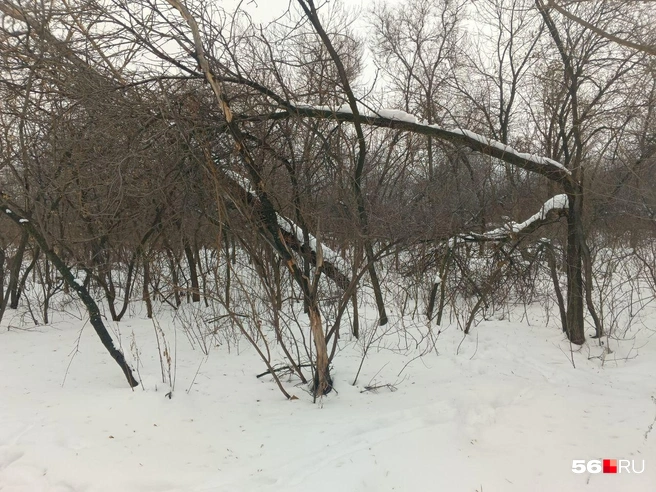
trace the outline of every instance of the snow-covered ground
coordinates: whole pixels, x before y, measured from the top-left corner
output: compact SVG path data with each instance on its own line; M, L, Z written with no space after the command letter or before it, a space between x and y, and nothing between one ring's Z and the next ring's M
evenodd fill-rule
M206 361L163 312L157 315L171 350L175 389L170 400L168 384L163 384L153 322L136 313L118 325L122 347L133 364L138 349L143 385L131 391L89 326L72 316L60 315L52 325L26 329L17 316L7 315L0 329L0 490L4 492L123 491L431 491L656 491L656 428L656 317L651 317L624 341L611 343L612 352L601 361L602 350L593 340L570 359L569 345L554 326L547 327L537 314L522 322L492 321L480 323L464 341L457 327L446 328L437 338L436 349L417 359L418 352L370 349L356 386L351 385L362 357L362 345L344 339L334 365L336 391L315 405L305 389L285 380L286 388L299 399L286 401L270 378L255 379L266 368L247 344L213 347ZM642 474L573 474L572 461L602 459L631 459ZM383 386L376 391L364 391L366 385ZM79 339L79 350L70 362Z

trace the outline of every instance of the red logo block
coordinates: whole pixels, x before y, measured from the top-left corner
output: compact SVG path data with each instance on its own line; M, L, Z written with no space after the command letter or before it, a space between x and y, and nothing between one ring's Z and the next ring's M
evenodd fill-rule
M617 460L605 459L603 461L603 473L617 473Z

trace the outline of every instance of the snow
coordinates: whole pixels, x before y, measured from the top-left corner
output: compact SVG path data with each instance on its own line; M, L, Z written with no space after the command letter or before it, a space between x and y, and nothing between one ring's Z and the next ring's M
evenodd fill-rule
M152 322L138 313L114 327L132 364L136 356L131 344L139 348L142 385L131 391L91 329L82 330L78 351L65 374L84 323L71 316L58 316L53 326L17 330L18 316L4 320L0 332L0 483L2 492L74 491L105 492L118 490L163 492L334 491L546 491L653 492L656 481L656 434L647 432L656 415L653 380L656 369L656 348L647 329L637 332L633 341L615 343L603 366L597 357L603 350L593 343L573 355L577 368L571 366L569 346L555 326L547 327L535 312L529 311L530 324L504 321L481 322L464 341L457 327L447 327L437 338L436 350L413 361L417 353L370 350L357 386L350 386L363 353L361 343L343 339L335 364L336 391L315 405L301 387L282 381L299 400L285 401L271 380L254 378L264 367L248 345L214 347L206 361L174 327L164 311L157 315L171 345L175 343L176 385L172 399L164 397L170 387L162 382ZM573 474L572 459L626 459L645 460L645 472L639 475ZM365 391L364 385L392 385L398 390ZM652 312L647 324L653 328L656 319Z
M571 171L566 168L560 163L554 160L544 157L533 154L522 153L518 152L511 148L511 152L510 150L509 153L514 153L519 157L536 163L544 165L548 165L556 167L564 171L571 176Z
M449 130L453 133L460 134L477 141L485 145L490 146L491 140L483 136L470 131L469 130L456 128ZM441 129L440 125L430 125L434 128Z
M27 223L30 222L26 219L19 219L19 223Z
M349 114L353 114L351 108L349 104L344 104L342 105L336 109L336 112L341 113ZM358 108L359 113L364 116L368 113L366 110L359 111L362 109Z
M304 109L322 111L329 111L333 112L334 108L324 105L314 105L299 103L294 103L293 106L298 109Z
M461 242L461 238L459 237L452 237L454 238L450 238L447 242L447 247L450 249L454 248L455 246Z
M376 112L381 117L415 124L419 121L417 117L413 115L403 111L390 109L383 109Z
M9 209L5 209L6 214L12 214L12 211Z
M81 280L77 278L73 281L79 286L83 286L84 284L85 283Z

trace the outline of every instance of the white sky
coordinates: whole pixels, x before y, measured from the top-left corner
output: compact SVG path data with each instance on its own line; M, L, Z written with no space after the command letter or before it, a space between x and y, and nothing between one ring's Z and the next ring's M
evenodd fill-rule
M247 10L256 22L267 22L280 15L289 7L290 0L242 0L242 7ZM240 2L237 0L224 0L221 5L225 10L229 11L233 10Z

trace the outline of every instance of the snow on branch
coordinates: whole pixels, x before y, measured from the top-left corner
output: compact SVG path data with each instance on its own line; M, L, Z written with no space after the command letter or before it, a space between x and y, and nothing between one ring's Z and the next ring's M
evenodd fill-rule
M494 157L522 169L540 174L554 181L561 182L572 181L571 172L560 163L554 160L538 155L520 152L509 146L497 141L464 129L446 129L434 124L428 124L415 116L400 110L388 109L381 109L377 111L362 109L359 116L354 115L350 107L346 105L335 108L302 104L291 104L285 104L285 111L256 117L242 119L246 121L262 119L284 119L295 115L307 117L353 122L357 119L362 123L372 126L389 128L432 136L439 139L468 147L477 152Z
M538 212L522 223L510 222L506 224L502 227L485 233L485 235L492 238L497 237L504 238L511 234L518 234L524 232L528 232L527 229L534 229L547 219L550 211L560 211L568 209L569 202L566 194L559 194L546 201Z
M448 245L452 247L459 243L472 242L499 242L506 241L521 235L529 234L544 224L555 214L562 214L568 209L569 203L568 198L566 194L560 194L551 198L544 203L539 211L526 220L520 223L512 221L505 224L501 227L482 233L471 233L459 235L449 240Z
M314 263L318 250L318 239L308 232L309 245L304 242L304 236L302 228L297 225L290 219L276 212L277 221L278 225L286 238L287 245L298 252L308 248ZM323 260L324 273L330 278L343 288L346 288L350 282L349 277L343 272L348 271L348 266L345 261L336 251L321 243L321 249ZM239 174L231 170L222 170L230 182L239 187L242 192L248 196L251 201L257 200L249 181Z
M339 270L344 272L347 268L346 263L340 255L323 243L321 244L324 262L328 262L334 265ZM279 227L290 234L294 235L299 242L299 243L303 244L304 240L302 229L289 219L278 214L277 218ZM316 254L318 246L316 237L309 233L308 234L309 244L310 250Z
M519 223L513 221L509 222L503 226L484 233L471 233L458 235L449 239L447 243L449 248L454 248L456 245L475 242L502 242L517 238L518 236L528 234L534 231L543 225L555 215L563 215L568 209L570 203L566 194L559 194L551 198L544 203L538 212L523 222ZM434 281L434 285L439 285L441 281L439 272Z

